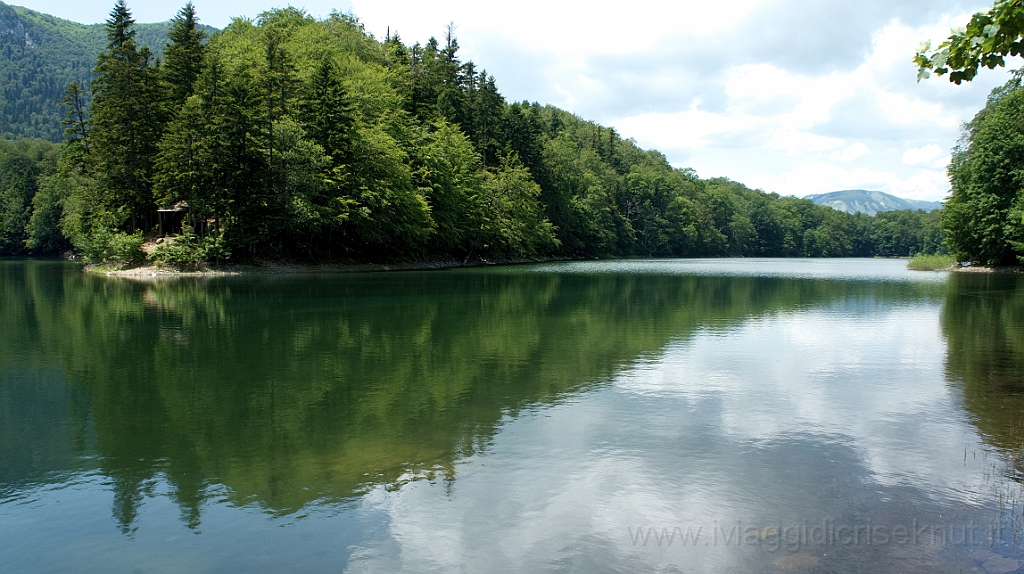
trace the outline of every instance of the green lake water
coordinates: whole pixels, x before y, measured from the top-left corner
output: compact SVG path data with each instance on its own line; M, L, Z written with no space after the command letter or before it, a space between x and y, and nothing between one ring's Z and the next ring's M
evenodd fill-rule
M83 274L74 264L0 260L0 570L6 573L67 572L981 572L992 574L1024 570L1024 276L911 272L898 260L630 260L421 272L180 279L146 284Z

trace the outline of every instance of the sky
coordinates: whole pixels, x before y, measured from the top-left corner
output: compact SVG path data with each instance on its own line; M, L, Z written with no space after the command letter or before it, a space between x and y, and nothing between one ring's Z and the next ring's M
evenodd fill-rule
M446 24L455 23L462 61L471 60L496 78L498 88L507 100L548 103L608 126L645 148L658 149L674 166L694 168L701 177L725 177L768 192L798 196L847 189L879 190L910 199L942 200L950 191L945 169L964 123L982 107L990 90L1010 79L1006 70L983 71L973 82L958 87L939 77L917 82L912 57L921 40L939 41L992 2L961 0L734 0L727 5L700 0L610 2L601 0L583 2L520 0L516 2L441 0L422 1L372 0L297 0L292 4L319 18L334 11L354 13L377 38L396 31L407 44L443 35ZM114 0L4 0L74 21L92 24L106 19ZM256 17L264 10L289 5L275 0L256 0L243 4L193 0L202 22L222 28L235 16ZM127 0L138 22L167 21L180 7L179 2Z

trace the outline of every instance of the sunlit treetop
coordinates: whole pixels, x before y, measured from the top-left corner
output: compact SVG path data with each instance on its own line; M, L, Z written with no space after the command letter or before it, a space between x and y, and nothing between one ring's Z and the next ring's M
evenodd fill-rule
M970 81L977 75L980 65L992 69L1005 65L1005 57L1020 55L1024 50L1024 0L999 0L986 12L977 12L966 26L952 29L951 35L933 51L930 40L923 42L914 57L914 63L918 65L918 82L934 73L941 76L948 73L950 81L958 85L965 81Z

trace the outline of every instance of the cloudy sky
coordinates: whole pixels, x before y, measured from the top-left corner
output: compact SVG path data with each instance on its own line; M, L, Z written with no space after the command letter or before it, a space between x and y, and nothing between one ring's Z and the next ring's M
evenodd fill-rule
M724 176L764 190L796 196L852 188L879 190L909 198L939 200L949 192L945 169L961 125L983 105L989 90L1009 78L1004 70L983 72L971 85L954 86L941 77L918 83L911 58L921 39L942 40L952 26L965 24L971 13L989 7L991 1L925 0L734 0L723 13L722 4L698 0L666 2L576 2L521 0L517 2L350 0L296 0L296 5L317 16L351 11L379 38L396 29L407 43L442 35L446 24L454 21L463 57L496 76L499 89L508 100L527 100L553 104L616 129L643 147L660 149L676 167L692 167L703 177ZM5 0L83 23L103 22L114 0ZM193 0L204 23L223 28L235 15L254 17L263 10L286 4L263 0L240 4ZM178 3L159 0L128 0L139 22L165 21L177 11Z

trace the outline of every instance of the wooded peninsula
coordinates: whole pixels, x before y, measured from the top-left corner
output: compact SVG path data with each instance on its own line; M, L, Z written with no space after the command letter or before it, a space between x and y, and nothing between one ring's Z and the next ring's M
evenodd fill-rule
M0 255L38 255L73 251L87 261L124 266L144 262L190 269L213 263L260 261L327 262L461 261L513 261L607 257L790 256L884 256L947 252L947 236L939 211L894 211L871 216L845 213L804 200L756 190L725 178L702 179L691 169L672 167L660 152L642 149L613 130L549 105L504 100L493 77L470 61L462 62L452 26L441 39L407 45L396 33L377 40L352 15L335 13L320 21L295 8L272 10L254 20L236 19L222 31L207 32L190 2L176 14L159 54L137 41L135 22L124 0L118 0L106 23L108 45L99 55L88 87L73 81L64 92L64 142L59 145L37 140L0 141ZM987 264L1013 258L1009 248L983 256ZM161 233L171 236L148 254L141 247Z

